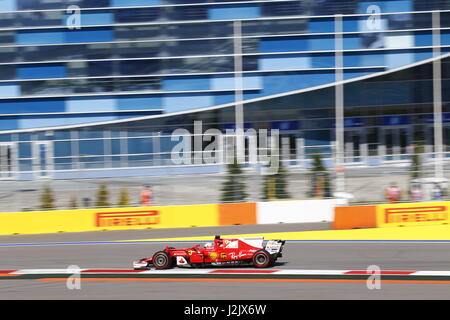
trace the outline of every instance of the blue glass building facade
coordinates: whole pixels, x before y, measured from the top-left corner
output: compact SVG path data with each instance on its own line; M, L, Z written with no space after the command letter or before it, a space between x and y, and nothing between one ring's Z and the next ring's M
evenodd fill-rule
M336 134L336 80L344 82L344 137L346 162L376 165L385 161L402 161L412 144L420 142L432 153L435 147L433 126L436 100L433 79L433 61L439 59L442 76L442 114L444 147L450 146L449 73L447 56L450 52L450 1L396 0L377 1L337 0L306 1L166 0L82 0L76 1L0 0L0 179L33 179L39 177L65 178L122 176L131 175L166 173L166 167L172 167L169 154L175 143L169 135L177 127L191 129L194 120L202 120L205 127L224 129L233 127L237 90L242 91L246 128L279 129L283 136L289 138L289 164L305 165L308 154L320 152L328 156L332 166ZM211 166L186 166L178 172L215 172ZM237 74L242 75L242 87L238 88Z

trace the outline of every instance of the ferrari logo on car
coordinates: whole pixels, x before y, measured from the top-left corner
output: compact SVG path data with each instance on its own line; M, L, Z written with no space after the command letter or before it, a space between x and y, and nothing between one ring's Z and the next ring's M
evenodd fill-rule
M216 252L211 252L209 256L210 256L211 259L217 259L218 255Z
M227 258L227 254L225 253L221 253L221 259L226 259Z

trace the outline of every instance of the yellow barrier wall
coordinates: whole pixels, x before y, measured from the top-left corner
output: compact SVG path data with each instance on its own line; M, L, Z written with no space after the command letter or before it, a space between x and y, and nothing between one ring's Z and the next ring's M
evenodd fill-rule
M336 207L333 227L335 229L370 228L400 227L405 226L420 226L435 225L450 224L450 202L418 202L416 203L409 203L387 204L372 206L362 206Z
M45 233L90 231L109 230L122 230L156 228L171 228L211 226L219 226L219 207L216 203L206 205L171 206L157 207L141 207L119 208L91 209L23 212L0 213L0 235L19 234L30 234Z
M377 205L377 227L387 227L410 226L418 226L442 224L446 224L450 223L450 202L423 202L419 203L411 203L395 204Z

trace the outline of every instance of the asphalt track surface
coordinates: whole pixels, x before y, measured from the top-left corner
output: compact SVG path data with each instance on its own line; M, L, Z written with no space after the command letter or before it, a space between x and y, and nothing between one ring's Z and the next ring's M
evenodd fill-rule
M36 242L85 241L129 240L146 238L150 239L179 237L196 236L209 236L219 234L257 233L276 232L305 231L328 230L332 227L330 223L300 223L298 224L278 224L256 225L240 225L232 226L210 227L181 228L173 229L160 229L116 231L85 232L73 233L46 234L28 235L22 235L0 236L0 244L26 242Z
M380 290L369 290L364 282L249 282L207 281L203 282L185 281L81 281L81 290L68 290L64 281L12 280L2 279L0 283L0 299L213 299L254 299L258 300L285 299L450 299L450 284L408 283L382 283ZM45 235L21 235L0 237L0 269L66 268L71 265L76 265L82 268L114 268L129 269L133 260L150 255L167 245L182 247L192 245L188 243L101 243L101 241L126 240L209 235L310 230L322 230L328 228L328 224L286 224L282 225L236 226L228 227L178 229L72 233ZM287 242L284 251L284 256L274 268L279 269L352 270L365 270L370 265L377 265L383 270L393 270L450 271L450 243L347 242ZM79 242L91 241L89 244Z

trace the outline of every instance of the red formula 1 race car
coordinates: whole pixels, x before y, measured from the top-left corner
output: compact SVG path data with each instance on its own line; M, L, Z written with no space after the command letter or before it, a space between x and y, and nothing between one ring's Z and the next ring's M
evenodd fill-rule
M270 240L265 243L263 237L247 238L235 238L223 239L219 236L215 236L214 242L211 242L185 249L176 249L172 247L166 247L165 250L156 252L151 258L145 258L133 262L134 269L149 269L153 267L157 269L168 269L175 266L184 267L226 266L252 265L258 268L272 267L277 259L282 256L282 251L285 241L281 240Z

